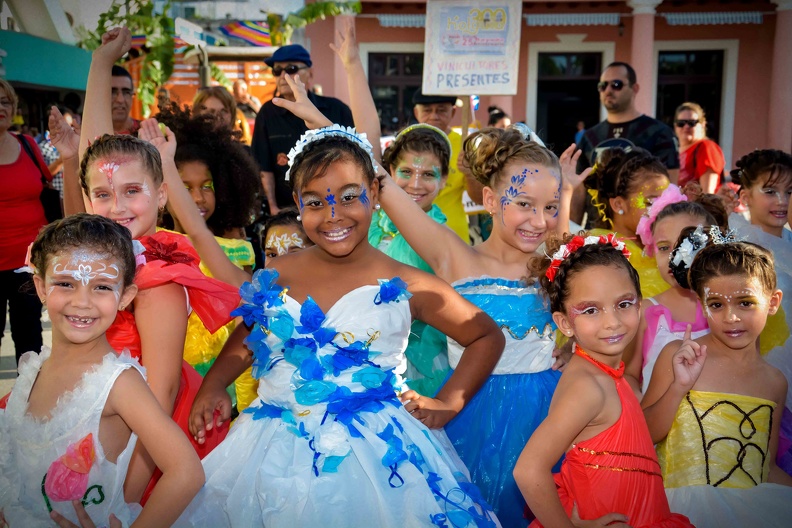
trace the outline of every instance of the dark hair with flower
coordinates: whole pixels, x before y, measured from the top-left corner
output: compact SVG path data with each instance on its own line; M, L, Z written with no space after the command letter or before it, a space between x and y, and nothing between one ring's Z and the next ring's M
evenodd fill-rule
M597 236L590 236L585 233L577 235L567 235L563 238L551 237L546 244L546 252L552 252L552 257L536 257L530 264L531 273L537 277L550 302L551 312L563 311L569 294L570 279L585 268L593 266L603 266L622 267L628 271L640 298L640 282L637 271L628 261L630 253L626 248L624 242L612 234Z

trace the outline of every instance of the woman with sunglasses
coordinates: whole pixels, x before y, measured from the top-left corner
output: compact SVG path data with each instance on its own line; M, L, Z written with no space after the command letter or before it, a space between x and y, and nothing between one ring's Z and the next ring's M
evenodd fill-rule
M714 193L721 183L721 175L724 169L725 163L723 152L717 143L706 137L706 120L704 111L700 105L692 102L685 102L675 110L674 130L679 142L680 169L678 183L681 188L690 182L698 181L703 193Z

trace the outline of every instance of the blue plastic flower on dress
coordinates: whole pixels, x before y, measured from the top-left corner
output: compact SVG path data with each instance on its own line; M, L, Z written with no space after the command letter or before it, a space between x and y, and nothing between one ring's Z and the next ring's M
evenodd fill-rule
M310 338L291 338L284 342L284 358L286 361L299 368L305 359L311 356L316 356L317 346L314 340Z
M338 388L336 384L331 382L318 380L311 380L294 391L295 400L300 404L306 406L316 405L316 404L327 401L330 395L334 393Z
M333 340L337 332L334 329L321 327L326 318L325 314L315 301L309 295L301 307L300 312L300 322L301 326L297 326L296 329L300 334L312 334L320 349Z
M258 308L262 311L267 308L274 308L283 305L283 296L284 288L276 283L279 274L276 270L264 268L255 272L251 282L245 282L240 288L240 295L243 301L243 306L234 311L231 315L243 315L245 318L245 322L249 327L253 322L252 318L258 313L253 309L244 310L244 306L251 305ZM265 314L260 313L261 317Z
M352 374L352 381L361 383L365 387L371 389L377 388L381 386L389 376L380 368L369 366Z
M413 296L407 289L407 284L397 276L392 279L388 280L379 279L380 289L374 300L374 304L378 305L383 303L398 302L402 300L407 300Z
M365 343L356 340L347 347L337 347L338 351L333 354L326 355L322 357L322 363L328 371L333 373L334 376L337 376L343 371L355 366L360 366L369 360L369 350Z

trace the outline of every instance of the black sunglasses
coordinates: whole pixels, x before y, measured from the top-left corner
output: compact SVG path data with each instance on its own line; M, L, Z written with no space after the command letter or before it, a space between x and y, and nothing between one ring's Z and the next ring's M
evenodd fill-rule
M681 119L675 121L675 126L679 128L683 128L686 125L690 127L691 128L695 127L699 122L699 120L681 120Z
M597 84L597 88L599 92L604 92L609 85L614 91L620 91L625 87L625 82L617 79L618 80L606 81L602 81Z
M280 66L276 66L272 68L272 73L274 77L279 77L285 71L289 75L295 75L299 71L306 68L307 70L308 66L300 66L291 64L284 67Z

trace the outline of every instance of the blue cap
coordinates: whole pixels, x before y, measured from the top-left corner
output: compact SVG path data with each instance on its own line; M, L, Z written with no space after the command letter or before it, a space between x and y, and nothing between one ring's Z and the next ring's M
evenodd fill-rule
M302 46L298 44L292 44L290 45L282 46L276 50L272 56L264 60L265 64L271 67L277 62L302 62L308 67L312 66L312 63L309 52Z

